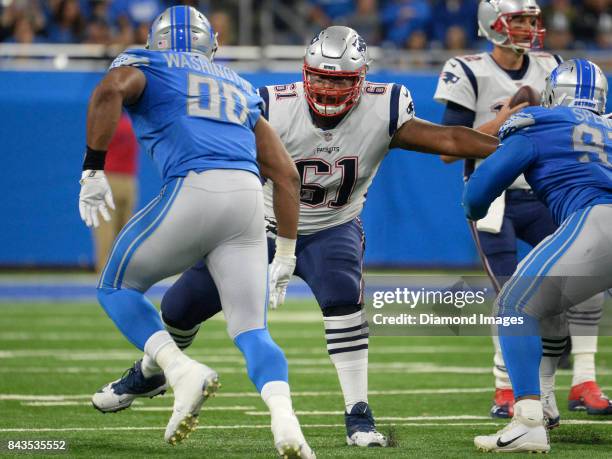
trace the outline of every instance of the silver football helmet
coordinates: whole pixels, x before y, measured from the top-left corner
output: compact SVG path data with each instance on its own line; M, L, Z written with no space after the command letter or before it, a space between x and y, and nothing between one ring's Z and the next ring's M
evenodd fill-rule
M306 98L311 108L319 115L328 117L342 115L352 108L359 100L370 60L368 54L366 42L355 30L344 26L332 26L323 30L313 38L306 50L303 68L303 78Z
M589 109L599 114L603 114L605 110L608 88L607 78L597 65L585 59L571 59L564 62L554 69L546 80L546 86L542 94L542 100L541 104L545 107L565 106Z
M518 52L523 52L529 49L541 48L546 30L542 27L541 10L535 0L481 0L478 9L478 16L479 36L484 37L496 45L513 49ZM511 19L516 16L528 16L534 18L534 23L527 29L512 26Z
M188 6L175 6L167 9L163 12L152 22L149 32L146 48L153 50L169 50L189 52L200 52L212 60L218 47L217 36L207 18L195 8Z

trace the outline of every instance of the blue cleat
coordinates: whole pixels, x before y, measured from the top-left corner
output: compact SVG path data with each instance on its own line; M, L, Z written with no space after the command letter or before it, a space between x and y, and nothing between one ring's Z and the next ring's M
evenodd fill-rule
M376 430L375 425L375 421L371 410L367 403L363 402L359 402L353 406L350 414L345 412L345 421L347 432L347 444L350 446L355 445L361 447L387 447L387 438Z
M128 369L120 379L107 384L92 396L92 405L98 410L104 413L115 412L128 408L136 398L143 397L147 397L152 398L158 395L164 394L168 387L164 373L145 378L141 368L141 359Z

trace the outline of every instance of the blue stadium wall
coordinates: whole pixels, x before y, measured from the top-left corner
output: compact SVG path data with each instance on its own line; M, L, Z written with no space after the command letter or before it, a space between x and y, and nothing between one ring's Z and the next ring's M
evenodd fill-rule
M3 163L1 173L4 195L0 202L2 221L0 228L0 266L91 266L93 259L93 246L90 232L80 221L77 207L81 161L85 142L85 123L87 103L90 94L102 73L41 72L0 72L0 111L1 115L0 138ZM368 194L363 219L367 237L366 262L369 266L453 268L478 265L477 256L465 222L460 204L462 185L460 164L444 165L436 156L393 150L383 163ZM370 75L370 80L405 84L412 92L418 116L434 122L440 122L443 107L432 100L438 76L430 74L379 73ZM140 207L157 194L160 183L158 174L150 159L143 153L140 157ZM300 74L268 73L244 74L256 86L285 83L299 80Z

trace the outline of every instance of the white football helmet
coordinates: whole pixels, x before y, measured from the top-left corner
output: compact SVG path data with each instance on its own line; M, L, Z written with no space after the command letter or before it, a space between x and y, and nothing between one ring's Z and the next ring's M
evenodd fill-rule
M169 50L202 53L212 60L218 47L217 36L207 18L195 8L188 6L175 6L166 9L152 22L149 32L146 48L153 50Z
M482 0L479 5L478 16L479 36L484 37L496 45L513 49L518 52L523 52L527 50L541 48L546 30L542 27L541 10L535 0ZM527 16L535 18L533 25L528 29L512 27L511 19L516 16Z
M601 115L605 112L608 87L607 78L597 65L585 59L571 59L564 62L554 69L546 80L546 86L542 94L542 100L541 104L545 107L565 106L589 109Z
M366 41L354 30L344 26L331 26L315 36L306 50L303 68L303 78L306 98L311 108L319 115L329 117L342 115L352 108L359 100L370 60L368 56ZM351 82L341 87L332 83L327 84L321 83L326 80L331 83L334 79Z

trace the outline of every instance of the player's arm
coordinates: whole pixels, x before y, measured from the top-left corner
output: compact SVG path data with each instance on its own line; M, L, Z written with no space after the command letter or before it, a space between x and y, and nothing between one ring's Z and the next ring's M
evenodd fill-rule
M472 110L460 104L451 101L447 101L441 124L447 126L458 126L473 127L476 113ZM441 155L440 157L443 162L448 163L453 163L461 158L445 155Z
M390 148L399 148L427 153L440 154L460 158L485 158L495 150L499 142L497 138L484 134L463 126L444 126L432 123L417 118L413 118L404 123L391 139Z
M257 147L257 160L260 167L261 175L273 181L273 195L274 211L278 226L278 235L283 238L296 239L299 214L300 184L300 177L293 161L281 141L278 135L271 126L264 118L260 117L255 126L255 132Z
M257 122L254 130L256 138L258 161L262 175L273 181L273 206L278 228L277 232L275 256L269 268L269 304L272 309L283 303L287 286L295 268L296 261L295 252L299 214L299 204L301 180L294 163L286 150L279 137L265 118L261 116Z
M95 89L90 99L87 117L87 145L94 150L105 151L108 147L120 118L123 105L129 105L135 103L141 95L146 85L146 78L142 71L134 67L120 67L111 69Z
M452 102L448 102L442 121L442 125L459 125L468 127L472 127L475 119L475 112ZM478 131L491 136L497 136L499 130L503 124L510 116L526 107L527 103L520 104L513 108L509 107L508 103L510 99L507 99L494 119L475 128ZM441 159L446 163L451 163L462 158L454 156L441 155Z
M120 67L111 69L95 89L90 99L87 116L86 150L80 183L81 187L79 198L79 214L88 227L99 225L98 211L104 220L109 221L111 217L106 206L114 210L114 204L110 187L104 173L104 168L106 153L121 116L123 104L128 105L137 101L146 86L146 78L140 70L132 67Z
M463 205L466 216L472 220L479 220L487 214L490 204L506 189L514 182L517 177L527 169L535 158L535 148L532 141L525 135L514 135L505 139L498 149L480 165L470 177L465 186L463 197Z

